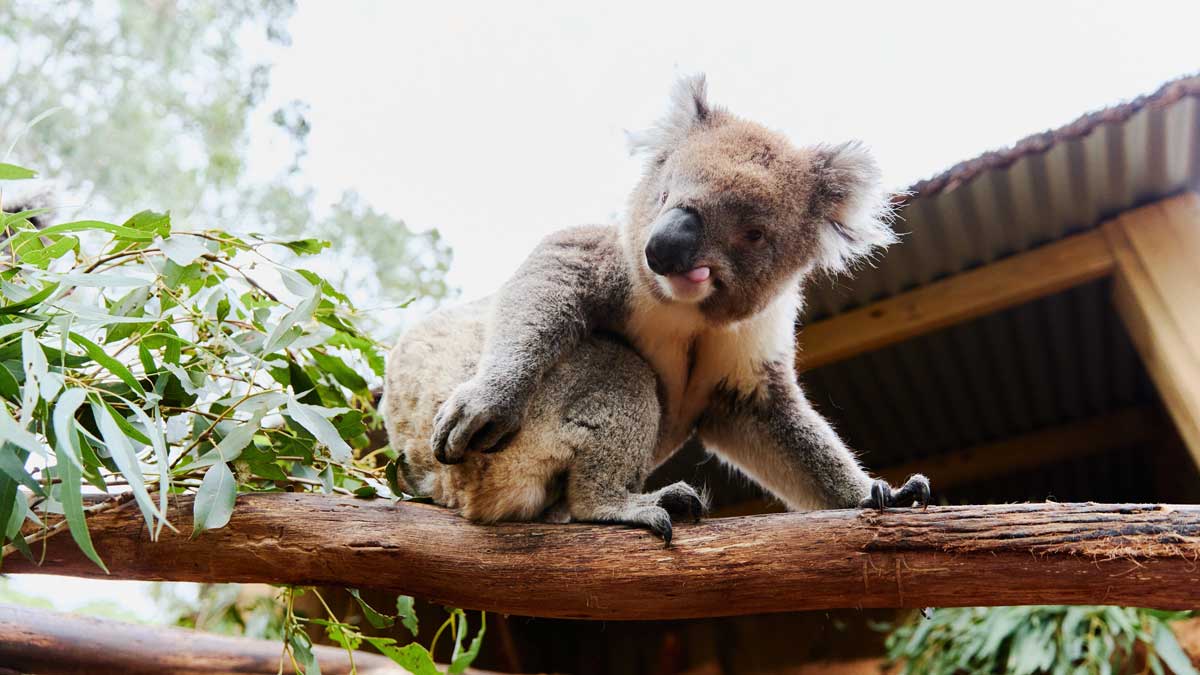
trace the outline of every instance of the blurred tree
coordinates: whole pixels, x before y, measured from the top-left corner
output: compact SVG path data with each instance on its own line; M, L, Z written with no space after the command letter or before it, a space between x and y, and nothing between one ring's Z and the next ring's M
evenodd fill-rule
M334 242L330 276L362 301L364 295L397 303L416 297L438 301L450 292L443 279L452 254L436 231L413 233L403 222L371 208L352 192L318 217L314 190L304 182L301 167L310 128L303 102L290 102L268 116L290 145L290 160L263 180L249 170L247 156L254 113L261 113L270 83L270 48L291 44L286 23L295 9L295 0L97 0L60 3L37 0L0 0L0 156L15 144L12 160L59 180L74 202L80 196L90 215L119 216L148 206L173 211L177 220L194 220L200 225L327 238ZM31 127L28 122L53 110Z

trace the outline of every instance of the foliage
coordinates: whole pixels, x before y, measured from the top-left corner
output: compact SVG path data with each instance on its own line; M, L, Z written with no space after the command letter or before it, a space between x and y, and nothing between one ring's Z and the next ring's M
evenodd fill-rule
M294 0L156 0L100 0L60 3L31 0L0 0L0 53L15 55L0 65L0 161L14 144L19 162L40 167L63 182L72 202L88 204L89 213L114 218L146 205L176 214L176 221L220 222L226 231L268 231L277 237L324 236L333 242L333 255L324 267L340 288L357 298L392 297L398 303L414 297L435 301L449 294L443 279L451 253L435 232L413 232L400 220L369 208L351 191L329 209L318 208L316 191L304 182L302 168L311 127L304 102L283 102L268 113L272 55L291 43L286 24L295 8Z
M284 648L297 671L307 673L320 672L312 651L312 640L304 629L308 625L322 627L331 641L347 650L353 664L353 654L365 642L415 675L440 675L440 671L434 661L433 654L445 630L450 630L451 650L447 675L458 675L473 663L480 650L486 630L486 614L481 612L479 629L468 645L463 645L469 634L469 623L466 613L460 609L448 609L449 615L440 627L428 649L414 642L401 646L392 638L364 635L356 625L340 620L315 588L302 589L288 587L284 592L284 603L286 608ZM346 589L357 602L368 622L376 629L391 627L398 621L415 636L419 629L411 596L398 596L396 604L396 615L383 613L365 603L356 589ZM313 593L325 611L328 618L324 619L300 617L294 610L296 596L305 592Z
M381 347L354 325L359 315L346 296L315 272L279 265L272 252L312 255L328 245L315 239L284 240L176 227L168 214L143 211L118 224L88 219L37 229L30 221L37 211L0 215L0 512L1 559L18 552L35 560L35 544L67 530L87 557L104 569L88 530L86 514L133 500L154 540L165 528L177 530L166 518L169 494L195 493L192 538L228 523L239 491L319 490L363 497L404 497L386 477L386 449L370 452L368 431L378 423L371 386L384 373ZM331 639L351 649L365 641L414 672L437 672L425 648L362 635L336 619L301 619L293 613L289 588L285 613L268 613L262 632L283 636L286 651L310 673L318 672L307 635L295 629L304 621L325 626ZM455 646L450 672L460 672L477 654L484 628L465 650L466 615L453 609L450 624ZM369 622L401 622L416 634L411 598L399 599L396 615L381 614L360 601ZM214 622L231 619L223 610Z
M928 620L918 614L890 634L886 640L889 661L901 664L903 674L953 675L959 673L1011 673L1018 675L1037 673L1117 673L1150 672L1162 675L1165 667L1177 675L1192 675L1196 673L1168 625L1170 621L1190 615L1186 613L1105 606L1035 606L1031 607L958 608L934 610Z
M194 597L181 592L180 584L154 583L151 594L170 622L178 626L205 632L265 639L282 639L284 632L284 606L278 601L276 589L258 584L226 584L208 583L196 585Z

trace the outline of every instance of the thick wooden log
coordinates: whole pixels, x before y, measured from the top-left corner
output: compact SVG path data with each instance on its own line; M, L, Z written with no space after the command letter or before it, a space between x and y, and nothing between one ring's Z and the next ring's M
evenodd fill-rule
M453 606L535 616L602 619L673 619L836 608L1052 604L1116 604L1171 608L1200 607L1200 506L1077 504L1023 504L872 511L847 510L763 515L680 524L670 549L644 531L617 526L522 523L475 525L442 508L429 505L277 493L240 495L230 524L193 539L164 531L160 542L150 542L144 523L129 504L91 517L92 538L115 577L132 579L337 585L391 589ZM104 573L80 554L69 537L60 535L48 540L40 567L13 555L5 560L5 573L35 572L100 577ZM191 497L176 497L168 515L182 533L191 532Z
M216 635L185 629L142 625L0 604L0 663L5 667L41 675L79 675L101 673L120 673L124 675L209 675L234 673L272 675L280 672L282 642ZM361 675L402 675L409 672L378 653L354 652L355 671ZM327 646L315 646L314 651L324 675L346 675L352 672L350 657L345 650ZM284 659L282 673L294 673L290 659ZM483 670L467 669L468 674L487 675Z

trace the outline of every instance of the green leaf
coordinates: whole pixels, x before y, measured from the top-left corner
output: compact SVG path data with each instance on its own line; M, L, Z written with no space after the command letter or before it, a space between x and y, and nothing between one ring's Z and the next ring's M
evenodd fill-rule
M1153 646L1156 653L1175 675L1196 675L1197 671L1181 648L1174 634L1166 623L1158 622L1155 627L1153 637Z
M0 180L18 180L35 178L37 174L35 171L11 164L5 163L0 163Z
M78 449L73 447L77 442L74 421L74 414L83 401L83 390L73 389L63 394L56 406L54 415L55 427L64 431L56 431L56 443L55 450L57 458L56 471L61 482L59 496L72 538L83 553L108 575L109 571L95 549L88 530L82 502L81 467L77 458Z
M154 239L155 233L140 230L95 220L81 220L50 226L40 231L44 235L59 234L79 232L102 231L124 239L149 242Z
M77 411L86 398L85 390L77 388L68 388L61 394L56 403L52 417L53 427L56 440L56 446L61 446L65 451L67 459L81 471L84 467L80 449L76 443L75 434L76 425L75 418ZM62 462L62 453L59 453L59 461Z
M338 382L352 391L359 393L369 393L369 387L366 381L356 372L337 357L312 349L309 353L319 368L333 376Z
M320 667L317 659L312 650L312 646L308 637L303 631L295 630L290 633L288 639L293 651L293 654L299 664L303 666L304 671L304 675L321 675Z
M395 647L395 639L364 636L365 640L390 659L414 675L442 675L426 648L416 643L411 643L400 648Z
M309 619L310 623L324 626L327 634L331 640L344 649L353 651L358 649L361 645L363 638L362 634L354 630L349 625L337 622L317 619Z
M0 529L0 543L13 534L10 526L16 515L18 510L23 512L25 505L25 497L18 491L17 482L4 473L0 471ZM29 455L24 450L10 444L6 443L0 446L0 452L13 452L22 465ZM18 525L17 535L19 535L19 523Z
M71 251L77 251L79 247L79 239L73 236L64 236L57 239L47 246L34 251L30 251L21 255L22 262L39 267L43 269L51 262Z
M154 518L166 519L150 499L136 454L133 449L129 438L121 428L107 406L93 403L91 407L103 440L120 472L126 479L151 532L154 532Z
M377 489L371 485L365 485L358 488L353 491L354 496L358 498L367 499L375 498L378 494Z
M31 308L39 304L49 297L58 287L58 283L50 283L43 287L38 291L26 299L0 307L0 315L13 314L19 313Z
M478 656L486 630L486 612L481 612L481 624L479 630L466 650L458 654L453 658L448 670L449 675L459 675L469 667ZM458 634L460 640L466 632L467 626L465 612L462 617L461 628ZM456 643L456 652L459 647Z
M388 487L394 497L399 497L405 492L399 482L398 470L401 457L389 462L385 468L385 475Z
M310 255L319 253L322 250L331 246L330 242L312 238L283 242L277 242L288 248L298 255Z
M170 218L169 213L162 213L151 210L143 210L130 217L123 225L123 227L143 232L147 232L162 238L170 237Z
M147 394L141 384L127 367L105 352L103 348L80 334L71 331L68 336L71 341L83 348L90 357L144 398Z
M180 235L167 237L158 241L158 247L170 261L182 267L191 265L196 259L209 252L203 240L193 236Z
M397 615L401 620L402 625L409 630L415 638L418 633L419 623L415 608L415 602L413 596L401 595L397 599Z
M28 489L39 497L44 497L45 493L39 483L26 469L24 460L18 458L15 445L5 443L0 449L0 471Z
M369 605L362 599L358 589L346 589L361 607L368 622L375 628L380 629L390 627L394 625L394 618L380 613Z
M205 474L194 501L194 522L193 537L205 530L223 527L230 519L237 495L235 479L226 462L219 462L212 465Z
M334 460L340 463L349 462L352 456L352 451L348 444L340 437L332 423L318 412L318 407L301 403L294 397L289 397L286 410L288 415L298 424L308 431L322 444L329 449L330 453Z

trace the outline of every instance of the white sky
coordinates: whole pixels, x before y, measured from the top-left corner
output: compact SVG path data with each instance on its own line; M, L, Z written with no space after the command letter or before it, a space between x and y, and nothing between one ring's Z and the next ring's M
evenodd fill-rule
M966 2L717 3L611 2L601 3L539 2L419 3L369 2L304 2L291 23L294 45L279 53L273 80L274 100L302 99L312 104L310 154L304 168L329 202L344 188L356 188L374 205L420 228L438 227L455 250L450 279L470 298L494 291L542 235L564 226L610 220L620 213L640 167L625 151L622 129L645 126L661 112L675 74L706 71L713 101L783 131L800 144L861 138L875 150L889 182L899 188L988 150L1067 121L1086 111L1151 91L1166 80L1200 68L1200 2L1015 2L983 4Z
M1014 2L989 5L968 2L714 3L608 2L600 3L534 2L304 2L291 23L294 46L277 52L270 105L297 98L311 104L310 156L302 166L327 202L353 187L369 202L418 228L439 227L455 252L450 278L471 299L494 291L541 236L559 227L615 219L640 169L625 151L622 129L645 126L661 112L675 74L705 71L713 101L783 131L799 143L862 139L875 149L889 183L899 188L987 150L1069 121L1083 112L1152 91L1165 80L1200 69L1200 2ZM65 609L91 598L111 598L132 609L149 612L147 599L129 585L17 576L9 587L52 597ZM273 151L256 144L265 164Z

